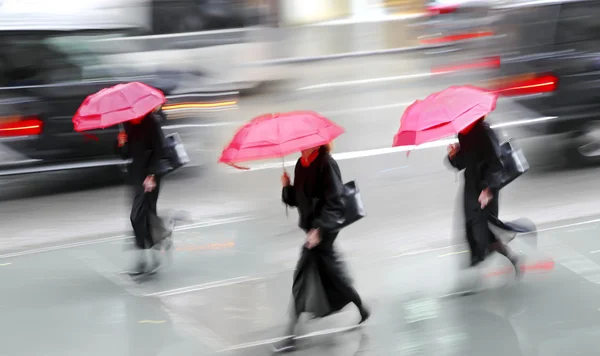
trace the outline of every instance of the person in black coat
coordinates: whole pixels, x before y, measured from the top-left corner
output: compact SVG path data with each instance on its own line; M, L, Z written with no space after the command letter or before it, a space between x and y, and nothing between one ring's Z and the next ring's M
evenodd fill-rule
M297 208L299 213L299 227L305 232L307 237L294 275L293 290L294 301L286 339L274 346L274 351L287 351L294 347L295 328L300 314L306 312L316 317L322 317L335 313L350 303L355 304L360 312L359 325L367 320L370 314L353 286L344 264L336 252L334 244L339 232L338 223L343 216L342 196L344 187L340 170L336 162L330 154L331 144L302 151L302 156L296 163L293 186L286 172L282 177L282 201L288 206ZM316 304L310 296L309 288L313 292L320 289L324 293ZM309 265L317 271L313 274L307 276Z
M471 266L475 266L482 262L491 253L495 251L507 257L515 268L516 274L519 278L521 272L518 257L494 235L489 226L490 222L496 225L501 224L498 218L499 206L498 202L500 177L503 168L495 147L498 141L494 132L482 117L472 125L461 132L458 136L459 143L448 146L448 159L451 165L459 171L464 170L464 212L466 223L466 235L471 253Z
M120 153L123 158L131 158L131 163L128 168L129 180L133 195L133 200L130 218L135 237L135 244L138 250L138 256L135 268L130 274L137 275L156 271L160 263L157 252L152 248L156 245L151 233L151 224L152 218L157 216L157 202L160 190L161 180L160 176L164 145L164 135L160 123L161 114L160 107L147 115L139 119L123 123L124 132L119 133L119 143ZM149 264L146 251L150 251L152 260Z

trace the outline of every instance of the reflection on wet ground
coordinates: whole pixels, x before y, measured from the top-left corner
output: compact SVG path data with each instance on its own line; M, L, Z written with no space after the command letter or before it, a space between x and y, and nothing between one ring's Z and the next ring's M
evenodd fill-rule
M2 341L7 354L118 355L204 355L219 354L242 355L266 355L271 342L282 336L290 298L291 274L299 250L297 232L275 235L266 231L290 231L284 226L269 225L266 219L179 231L176 238L178 246L229 246L225 248L186 248L176 252L174 262L154 277L136 283L120 272L130 263L126 239L2 259L3 292L0 296L0 308L4 317L0 324L0 334L12 336ZM529 269L523 281L516 282L507 262L496 256L478 273L481 292L470 295L455 294L457 285L470 285L473 275L458 270L460 260L465 254L463 245L400 252L377 244L377 238L340 244L356 278L357 287L374 310L372 321L361 329L352 328L359 316L352 305L328 319L303 321L297 355L482 355L538 355L543 349L545 354L558 356L566 345L577 344L581 355L594 355L593 341L600 325L597 317L600 275L598 246L593 237L600 231L600 223L576 223L570 226L541 232L537 249L518 238L510 244L526 253ZM38 335L36 343L26 341L34 334Z

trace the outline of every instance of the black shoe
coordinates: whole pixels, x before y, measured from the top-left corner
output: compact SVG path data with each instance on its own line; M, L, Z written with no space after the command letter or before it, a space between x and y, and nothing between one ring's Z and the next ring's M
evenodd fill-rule
M360 320L358 324L360 325L367 321L370 318L371 314L369 309L363 306L360 310L361 319Z
M144 274L145 272L146 274L147 264L144 262L139 262L134 269L128 272L127 273L131 276L139 276Z
M294 351L296 347L294 338L292 337L287 337L285 339L271 345L271 346L273 353L282 353Z

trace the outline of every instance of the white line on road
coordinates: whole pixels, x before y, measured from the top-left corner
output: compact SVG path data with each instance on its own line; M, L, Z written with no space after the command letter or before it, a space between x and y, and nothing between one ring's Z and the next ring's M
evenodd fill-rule
M252 277L242 276L229 279L211 282L190 286L158 292L145 294L142 296L149 297L164 297L199 291L233 285L254 281L263 280L263 277Z
M117 236L109 237L85 241L70 243L47 247L21 251L19 252L4 254L0 255L0 259L4 259L48 252L59 250L68 249L91 245L104 243L122 240L134 237L129 235L119 235ZM249 216L241 216L239 217L220 219L214 219L202 222L184 225L176 227L175 231L182 231L228 224L251 220L255 219L255 217Z
M260 340L252 342L235 345L218 351L219 353L239 350L261 346L273 344L280 341L284 340L291 336L285 336L277 338ZM339 334L345 332L358 329L361 327L355 324L354 326L331 328L313 332L303 335L295 337L296 340L306 339L315 337L335 334Z
M322 89L340 88L341 87L381 83L390 82L401 81L409 79L426 78L442 74L442 73L423 72L423 73L410 74L397 76L392 76L375 78L356 80L336 82L331 82L313 85L297 88L296 91L306 91Z
M444 140L436 141L420 145L421 146L404 146L355 151L333 154L333 157L337 160L343 160L367 157L388 154L426 149L430 148L447 146L448 144L457 142L457 139ZM273 162L271 163L266 163L261 165L251 166L249 170L242 170L231 168L230 173L239 173L250 172L259 170L274 169L282 169L282 162L277 163ZM284 161L283 166L288 167L292 167L296 165L297 160L287 160L289 161Z

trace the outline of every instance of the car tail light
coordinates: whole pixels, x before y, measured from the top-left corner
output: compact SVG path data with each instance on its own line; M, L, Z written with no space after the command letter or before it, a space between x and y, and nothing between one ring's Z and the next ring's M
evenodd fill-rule
M552 92L556 90L558 85L558 78L550 74L544 74L546 75L531 76L531 75L516 77L512 79L504 80L500 84L494 85L491 90L503 96L517 96L537 94Z
M443 14L447 14L452 13L457 11L458 7L458 5L441 5L436 6L431 6L427 7L426 11L429 16L433 16Z
M43 123L38 117L34 116L29 116L25 117L12 117L1 119L0 117L0 137L10 137L23 136L40 135L42 132Z

